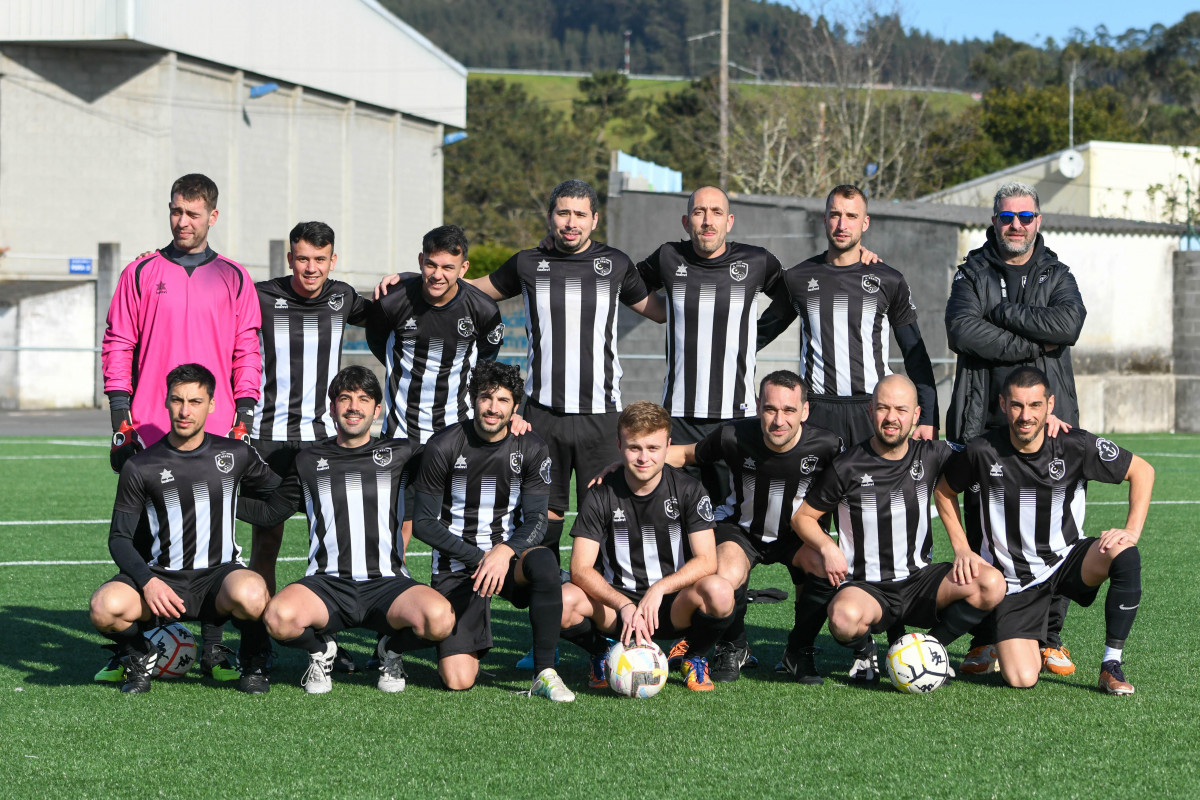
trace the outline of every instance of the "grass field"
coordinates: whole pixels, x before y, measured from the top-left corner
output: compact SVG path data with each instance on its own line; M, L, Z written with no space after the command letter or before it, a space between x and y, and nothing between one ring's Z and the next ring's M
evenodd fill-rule
M692 695L675 679L652 701L631 701L587 689L584 654L564 642L562 673L579 698L568 706L520 696L529 679L511 666L530 641L524 617L498 599L494 616L498 643L483 665L493 675L467 694L439 691L429 651L409 659L409 688L400 695L382 695L367 676L336 676L332 694L310 697L298 686L305 660L293 651L280 651L271 694L253 698L196 677L156 685L150 695L129 697L89 680L105 658L85 613L89 594L114 572L105 544L115 478L108 470L104 440L0 439L0 726L0 797L612 797L1051 797L1200 797L1200 680L1196 668L1200 631L1193 615L1200 561L1195 534L1200 502L1200 437L1128 435L1115 440L1147 457L1157 470L1154 504L1142 543L1145 596L1126 654L1127 673L1138 692L1130 698L1109 698L1094 689L1103 637L1103 602L1071 610L1063 636L1081 668L1071 678L1046 677L1033 691L1008 690L995 678L956 680L930 696L904 696L887 686L865 689L845 684L846 653L823 632L819 665L831 675L822 688L792 685L773 673L792 614L791 602L750 606L749 632L762 666L706 695ZM1096 531L1123 523L1125 488L1093 484L1086 528ZM306 542L301 522L288 523L280 581L300 576ZM785 570L769 566L753 573L754 586L787 586ZM363 663L374 637L351 631L342 640ZM428 557L415 548L409 562L417 577L428 579ZM966 648L962 640L949 648L956 663Z

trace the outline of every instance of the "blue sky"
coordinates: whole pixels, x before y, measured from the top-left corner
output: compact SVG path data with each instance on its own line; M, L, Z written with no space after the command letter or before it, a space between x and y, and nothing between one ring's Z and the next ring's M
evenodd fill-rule
M1014 39L1039 44L1048 36L1060 43L1066 41L1073 26L1090 32L1103 23L1111 34L1119 34L1131 27L1146 29L1157 22L1169 27L1181 20L1186 13L1200 8L1197 1L1163 0L1144 6L1139 2L1108 0L1091 0L1087 2L1060 2L1056 0L994 0L990 2L976 2L957 0L917 0L897 4L905 28L917 27L945 39L979 38L989 41L996 30ZM885 2L878 5L881 11L889 6Z

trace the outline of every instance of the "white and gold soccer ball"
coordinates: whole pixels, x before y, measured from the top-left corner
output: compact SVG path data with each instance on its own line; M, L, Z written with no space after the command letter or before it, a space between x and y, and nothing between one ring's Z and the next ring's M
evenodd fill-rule
M620 642L616 642L610 649L606 657L606 669L608 682L613 691L622 696L636 698L649 698L658 693L667 681L669 670L667 657L656 644L643 645L631 644L628 648Z
M886 668L893 685L902 692L914 694L927 694L941 687L949 679L949 661L947 651L937 639L927 634L913 632L905 634L891 645L886 656Z
M152 629L144 634L158 653L157 662L151 673L153 678L166 679L178 678L186 674L195 662L197 650L196 641L190 630L180 623L172 622Z

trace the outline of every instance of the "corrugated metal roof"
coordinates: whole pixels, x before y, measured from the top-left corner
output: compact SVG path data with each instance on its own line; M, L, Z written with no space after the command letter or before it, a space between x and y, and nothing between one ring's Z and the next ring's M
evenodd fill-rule
M156 0L7 0L0 4L0 42L90 43L129 42L177 52L270 78L456 127L466 127L466 68L373 0L213 0L187 6Z

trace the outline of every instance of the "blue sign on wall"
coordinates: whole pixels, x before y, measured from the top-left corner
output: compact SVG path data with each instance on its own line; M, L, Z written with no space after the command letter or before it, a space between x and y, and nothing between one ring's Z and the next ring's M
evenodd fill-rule
M91 274L93 270L93 259L89 258L69 258L69 274Z

